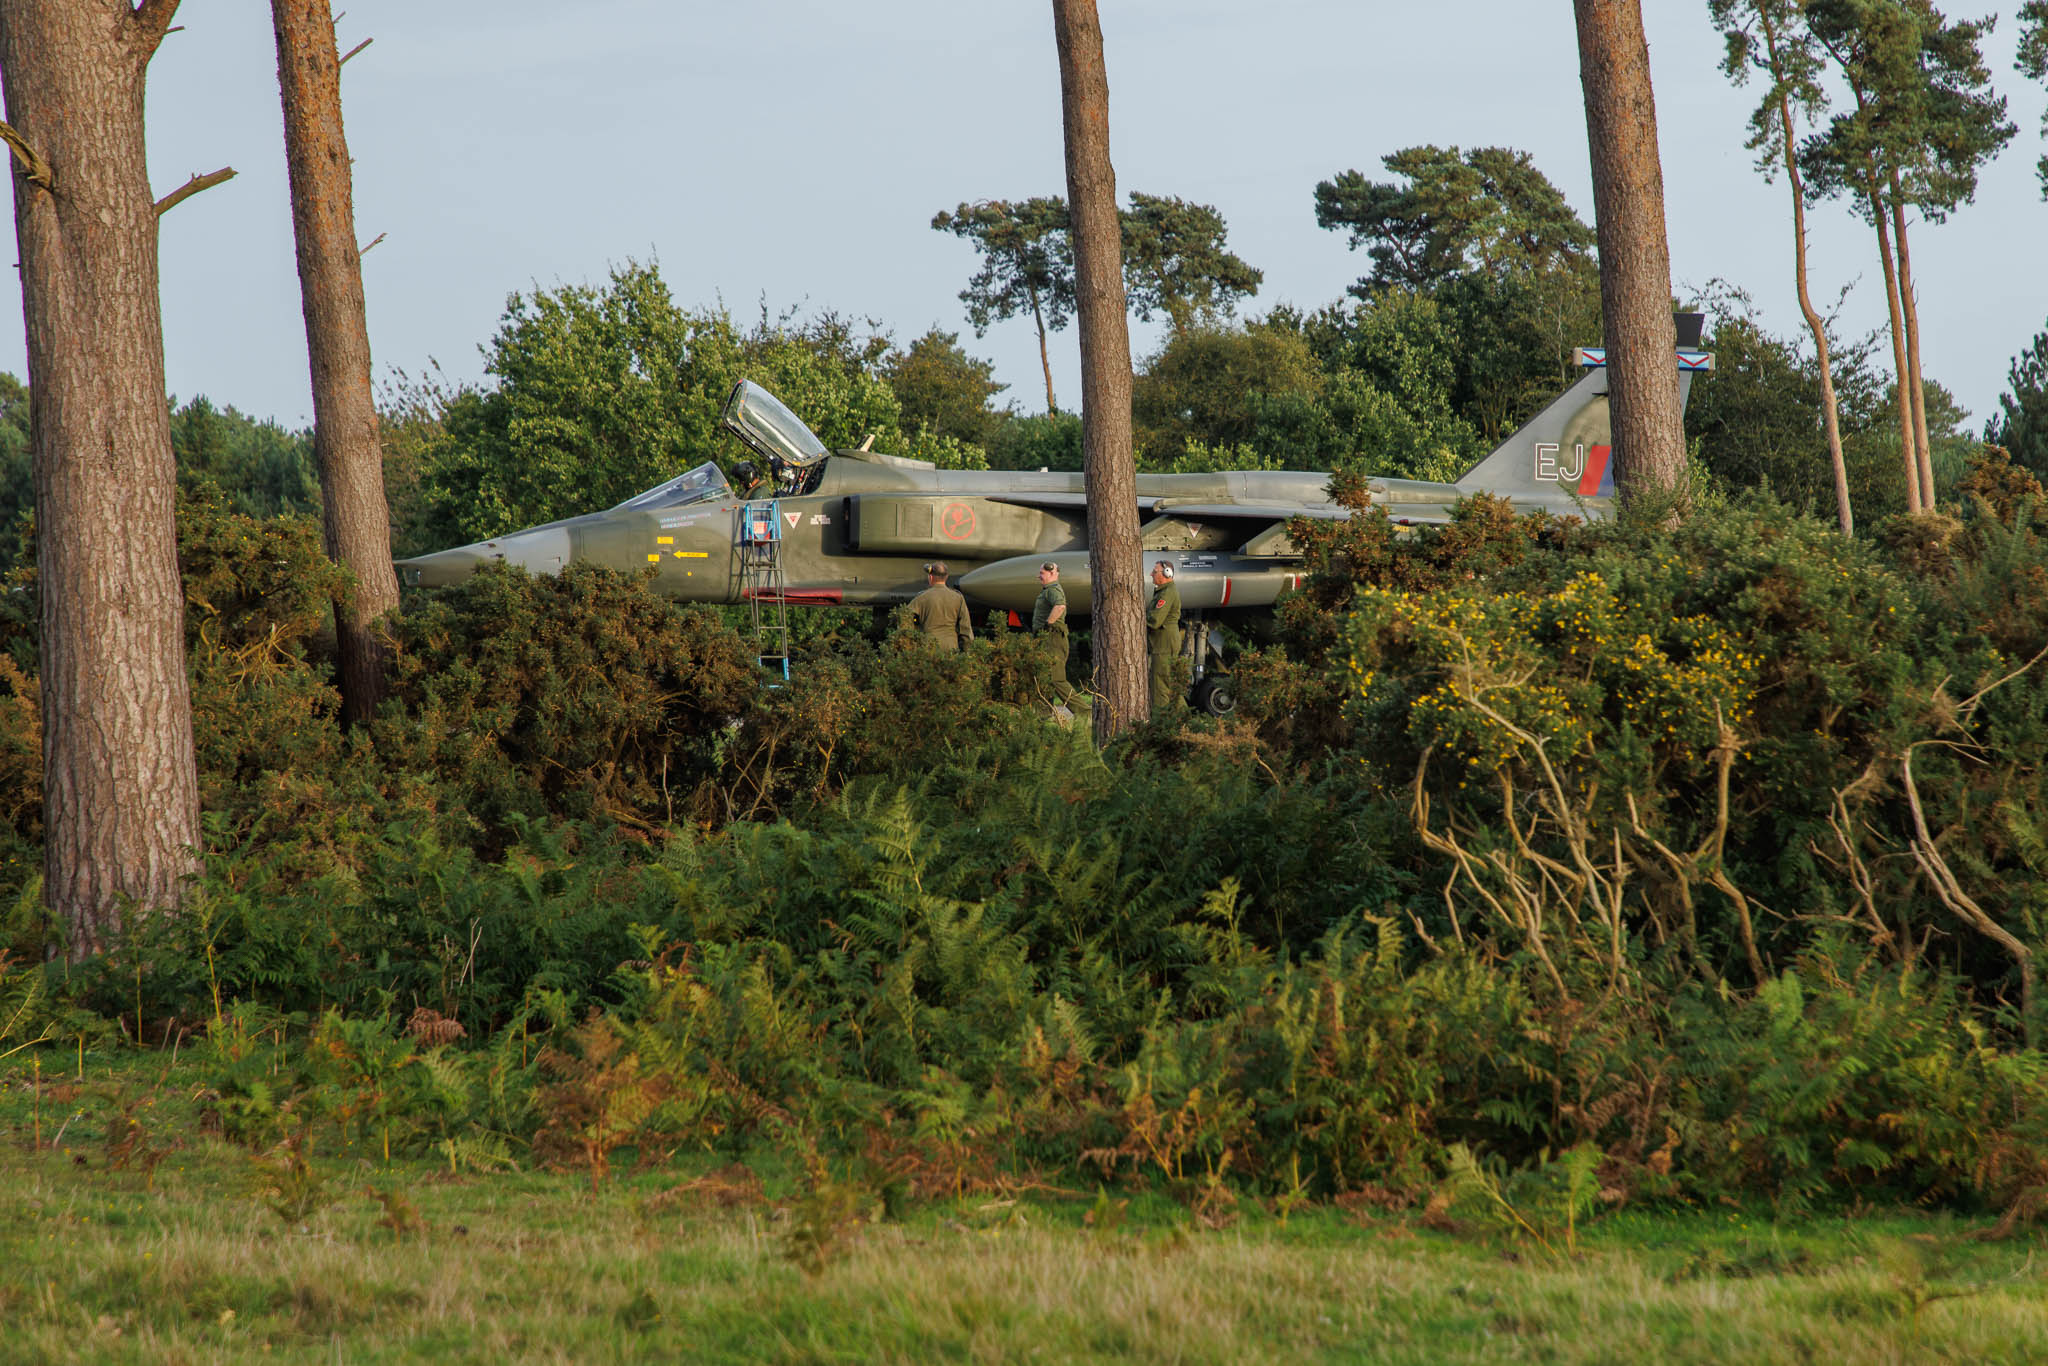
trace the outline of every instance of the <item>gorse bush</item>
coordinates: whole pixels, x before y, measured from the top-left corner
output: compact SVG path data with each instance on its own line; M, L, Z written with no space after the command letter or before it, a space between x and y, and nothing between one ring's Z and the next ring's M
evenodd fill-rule
M1765 499L1706 507L1677 530L1516 517L1498 500L1469 500L1445 527L1402 536L1378 510L1296 531L1313 573L1241 672L1242 716L1147 725L1105 752L1047 720L1028 637L1000 631L958 656L829 624L803 639L789 683L764 689L749 640L719 613L660 601L644 580L582 568L543 579L500 571L412 600L393 624L393 698L357 733L337 731L324 614L347 584L323 567L308 522L253 522L195 496L185 531L193 674L209 820L203 872L182 915L141 918L114 954L68 974L68 992L149 1039L208 1028L221 1127L257 1147L440 1154L459 1167L530 1161L604 1174L679 1151L780 1152L825 1192L864 1182L880 1204L1033 1172L1057 1181L1156 1184L1214 1223L1247 1196L1505 1210L1567 1246L1590 1201L1768 1199L1793 1208L1879 1193L2031 1212L2048 1189L2048 1111L2034 994L2048 906L2048 615L2026 586L2048 578L2039 489L2020 471L1980 465L1963 517L1901 521L1854 543ZM13 640L0 711L0 799L34 851L34 659ZM32 910L11 927L17 958L38 946Z
M1984 1017L2031 1029L2019 1008L2030 991L2039 710L2048 693L2030 661L2048 641L2019 591L2040 554L2030 489L1986 466L1972 486L1990 495L1929 554L1923 519L1888 530L1889 552L1843 539L1763 499L1700 515L1674 531L1502 521L1476 499L1442 532L1398 542L1376 513L1306 535L1317 577L1283 615L1283 651L1253 660L1245 696L1265 735L1297 758L1348 750L1371 790L1411 805L1416 833L1449 870L1444 913L1423 919L1433 938L1483 918L1541 964L1554 934L1574 938L1600 981L1677 944L1697 975L1761 985L1843 920L1863 926L1867 944L1901 969L1933 964L1969 982ZM1563 962L1544 969L1562 990Z
M745 714L760 688L754 657L744 641L707 610L680 609L652 595L641 582L604 570L575 565L560 576L531 577L514 571L490 571L408 610L397 627L396 705L372 725L373 749L390 766L431 771L462 793L479 830L497 830L509 817L600 816L629 829L657 829L678 819L691 793L714 767L714 742L724 724Z

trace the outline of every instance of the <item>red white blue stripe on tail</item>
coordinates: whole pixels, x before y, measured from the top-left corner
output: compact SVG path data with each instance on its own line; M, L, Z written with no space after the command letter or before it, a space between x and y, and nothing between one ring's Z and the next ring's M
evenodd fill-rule
M1591 447L1587 454L1586 465L1578 484L1577 493L1582 497L1611 496L1614 492L1614 479L1610 445L1600 444Z
M1713 371L1714 366L1714 352L1682 349L1676 352L1677 365L1680 373L1701 373ZM1581 347L1577 351L1579 365L1583 368L1597 368L1606 365L1606 347Z

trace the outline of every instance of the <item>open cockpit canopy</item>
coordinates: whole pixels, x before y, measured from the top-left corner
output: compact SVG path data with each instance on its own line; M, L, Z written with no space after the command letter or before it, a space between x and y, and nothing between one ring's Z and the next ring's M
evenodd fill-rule
M821 461L829 452L815 434L772 393L748 380L740 380L734 387L723 412L723 422L749 447L768 461L772 469L805 469Z

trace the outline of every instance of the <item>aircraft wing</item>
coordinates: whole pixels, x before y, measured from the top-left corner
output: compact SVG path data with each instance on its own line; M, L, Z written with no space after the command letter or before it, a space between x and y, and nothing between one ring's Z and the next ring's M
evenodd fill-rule
M1255 502L1195 504L1155 495L1140 495L1136 500L1139 511L1168 516L1208 520L1283 521L1299 515L1320 520L1349 520L1350 509L1331 503ZM1034 507L1065 509L1079 509L1087 507L1088 497L1080 492L1000 492L984 495L988 501Z
M1238 553L1293 558L1297 555L1290 540L1279 534L1289 520L1299 516L1310 520L1347 521L1354 515L1351 508L1329 503L1279 503L1193 504L1171 503L1158 509L1158 517L1215 523L1220 522L1270 526L1275 530L1254 535ZM1440 506L1406 508L1398 504L1382 505L1396 527L1446 525L1452 520Z
M1156 499L1167 504L1156 509L1160 515L1211 521L1231 520L1244 521L1285 521L1297 516L1318 520L1348 520L1352 514L1350 508L1328 503L1245 503L1195 504Z

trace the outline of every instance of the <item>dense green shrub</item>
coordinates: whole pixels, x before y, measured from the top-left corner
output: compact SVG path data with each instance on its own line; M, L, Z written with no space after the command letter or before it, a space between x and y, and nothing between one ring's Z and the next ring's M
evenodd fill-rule
M455 786L479 830L496 830L508 815L585 817L594 814L643 831L678 819L692 790L712 768L715 738L754 703L761 679L749 645L712 612L679 607L654 595L641 580L581 564L556 577L490 570L449 591L412 602L396 625L395 702L372 727L373 749L390 768L429 771Z
M585 569L543 579L502 571L406 603L391 702L358 734L337 731L325 620L346 582L323 564L309 521L253 521L195 494L184 534L196 714L209 816L205 871L184 914L141 920L115 954L70 974L71 994L153 1041L213 1021L221 1123L250 1137L578 1165L597 1176L623 1151L774 1146L929 1191L1032 1168L1064 1179L1159 1183L1212 1217L1236 1194L1422 1200L1462 1153L1531 1170L1581 1151L1610 1200L1764 1198L1796 1206L1876 1193L2022 1209L2048 1178L2048 1117L2034 976L2048 909L2044 808L2048 547L2037 484L1992 462L1973 473L1964 517L1901 521L1855 543L1764 498L1705 508L1676 531L1525 517L1475 498L1446 527L1407 538L1375 512L1298 532L1315 572L1282 610L1276 642L1243 665L1244 717L1147 725L1104 753L1047 718L1028 637L1000 631L957 656L835 625L807 636L788 685L764 688L748 639L719 613L662 602L639 579ZM0 791L33 853L33 655L0 692ZM295 1063L254 1060L259 1012Z

